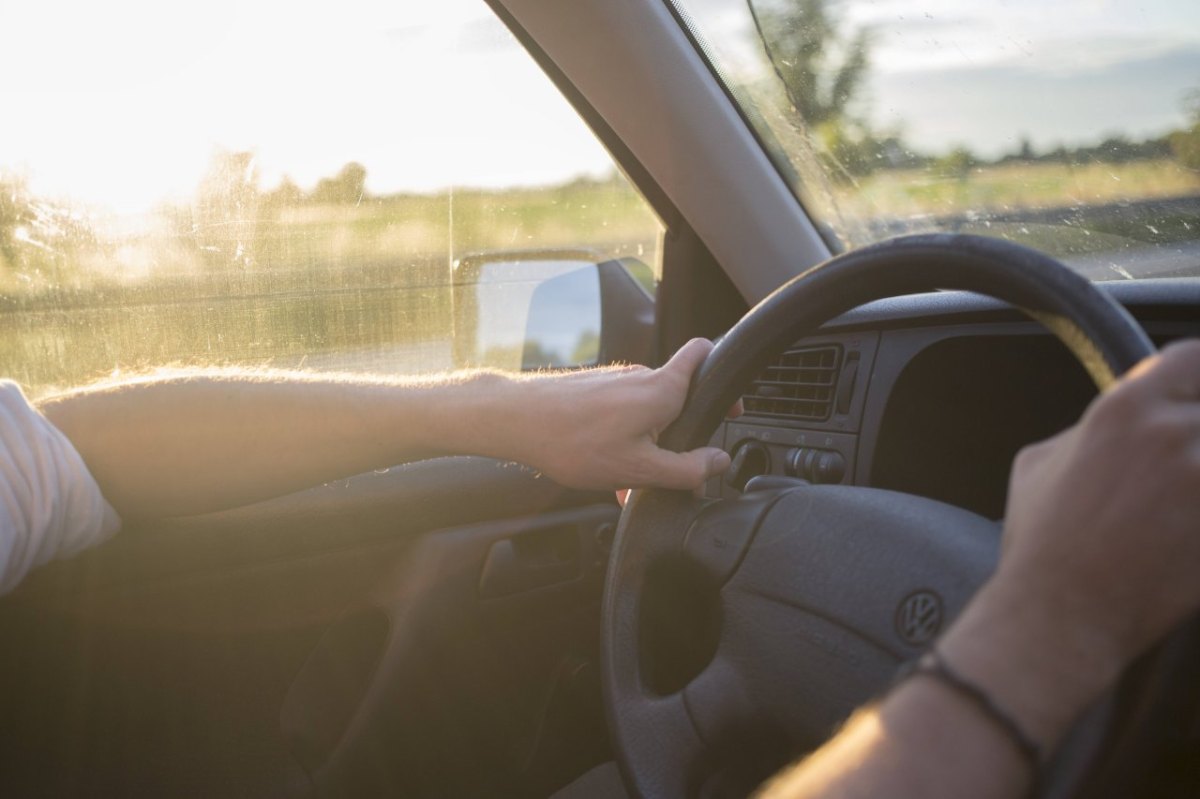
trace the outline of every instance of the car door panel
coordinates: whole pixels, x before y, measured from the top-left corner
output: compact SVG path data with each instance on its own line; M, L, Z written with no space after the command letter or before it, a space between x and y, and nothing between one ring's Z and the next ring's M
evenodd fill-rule
M0 761L0 791L15 796L186 792L190 795L309 795L315 778L327 794L401 783L414 795L439 795L457 779L466 795L503 780L514 790L546 791L603 754L604 736L594 680L597 607L605 538L616 519L616 505L606 495L566 490L519 466L475 458L453 458L406 465L232 512L129 526L104 547L39 571L0 608L0 627L11 652L0 667L7 689L0 701L0 724L6 743ZM474 751L482 767L464 775L461 757Z

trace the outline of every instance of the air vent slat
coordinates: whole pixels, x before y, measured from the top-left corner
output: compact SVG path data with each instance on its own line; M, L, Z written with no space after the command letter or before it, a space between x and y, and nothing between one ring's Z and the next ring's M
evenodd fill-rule
M841 348L836 345L791 349L774 361L753 384L743 399L746 414L802 421L824 421L830 417L841 360Z
M829 379L823 378L815 380L794 380L774 379L762 379L755 381L755 386L801 387L822 388L833 388L832 374Z

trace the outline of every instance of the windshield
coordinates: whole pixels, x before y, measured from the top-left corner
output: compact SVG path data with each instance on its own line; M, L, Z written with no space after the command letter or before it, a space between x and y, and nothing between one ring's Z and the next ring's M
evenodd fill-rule
M899 0L678 0L676 8L781 172L835 251L906 233L935 231L980 233L1016 240L1053 253L1095 280L1200 274L1200 7L1192 0L1154 0L1136 5L1106 0L1012 0L992 4Z

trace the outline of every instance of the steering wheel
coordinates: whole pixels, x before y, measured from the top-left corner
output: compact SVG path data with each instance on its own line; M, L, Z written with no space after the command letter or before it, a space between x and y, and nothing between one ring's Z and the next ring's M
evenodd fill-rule
M734 500L700 500L685 491L643 490L632 494L616 534L603 605L603 689L618 761L625 783L637 795L660 798L741 795L795 756L820 744L853 709L883 690L902 661L918 656L988 577L998 557L1000 526L971 512L920 497L863 487L820 485L748 491ZM1155 348L1126 310L1086 280L1047 255L1003 240L969 236L922 235L899 238L836 257L787 283L756 306L720 340L698 372L683 412L659 442L679 452L705 445L746 386L787 347L849 309L880 298L941 289L968 290L1009 302L1043 324L1077 357L1101 391Z

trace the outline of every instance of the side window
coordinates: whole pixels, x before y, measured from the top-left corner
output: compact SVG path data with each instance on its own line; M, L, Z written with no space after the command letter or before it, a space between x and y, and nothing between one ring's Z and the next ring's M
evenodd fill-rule
M61 10L27 3L20 12L23 34L0 50L0 69L25 76L0 88L0 374L17 380L35 395L99 378L179 366L218 365L409 373L445 370L455 364L453 287L456 264L506 253L562 251L638 259L656 273L662 225L558 92L481 0L447 0L422 6L350 0L323 12L261 0L221 0L182 12L152 12L127 0L98 7L78 0L78 35L62 31ZM487 361L519 368L519 346L513 359Z

